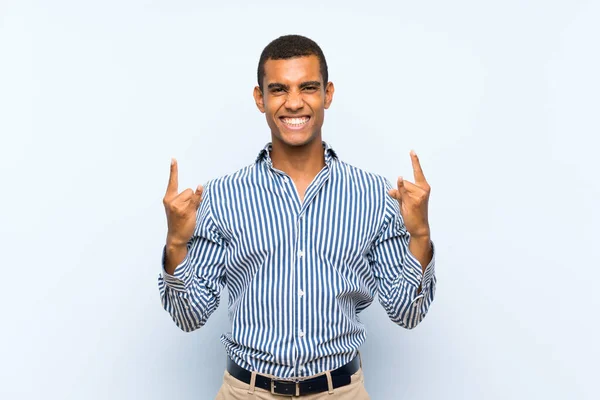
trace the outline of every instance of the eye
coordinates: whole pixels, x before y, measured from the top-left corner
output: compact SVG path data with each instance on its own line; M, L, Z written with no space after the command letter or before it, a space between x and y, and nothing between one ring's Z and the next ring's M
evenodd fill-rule
M274 88L269 91L273 94L281 94L285 91L284 90L283 88Z
M304 91L313 92L317 90L318 88L315 86L306 86L304 89Z

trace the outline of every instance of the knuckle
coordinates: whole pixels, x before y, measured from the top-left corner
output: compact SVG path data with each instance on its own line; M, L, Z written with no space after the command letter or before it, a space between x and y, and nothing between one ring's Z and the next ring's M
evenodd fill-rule
M172 213L178 216L182 216L185 215L187 209L180 204L175 204L177 205L172 205L171 208Z
M181 202L176 199L172 199L169 201L167 201L166 206L169 211L174 212L178 212L181 208Z

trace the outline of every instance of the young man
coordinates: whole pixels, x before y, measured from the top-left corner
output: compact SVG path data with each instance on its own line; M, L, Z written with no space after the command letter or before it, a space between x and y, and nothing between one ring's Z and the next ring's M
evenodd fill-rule
M283 394L309 399L367 399L358 351L366 336L366 330L356 315L371 304L376 294L392 321L408 329L413 328L423 320L434 297L436 280L427 209L430 190L416 154L411 152L415 183L398 178L396 190L385 179L342 162L330 146L321 140L324 112L332 103L334 84L329 82L326 60L319 46L307 37L292 35L277 38L263 50L258 67L258 85L254 89L254 99L259 110L264 113L271 132L271 139L252 164L230 175L213 180L203 187L178 192L176 160L172 161L169 183L164 200L168 223L167 242L163 252L163 270L158 280L163 306L181 329L188 332L200 328L219 304L220 292L226 284L229 291L229 315L233 330L220 336L228 354L227 370L217 399L271 399Z

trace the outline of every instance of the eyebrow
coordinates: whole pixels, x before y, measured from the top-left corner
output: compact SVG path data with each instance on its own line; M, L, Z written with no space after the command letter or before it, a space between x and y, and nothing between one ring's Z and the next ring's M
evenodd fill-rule
M289 90L289 85L287 85L279 83L272 83L268 84L268 89L282 89Z
M279 83L271 83L267 85L268 89L280 89L289 90L290 86L285 84ZM300 89L311 86L316 86L314 87L320 88L322 84L318 81L305 81L307 82L302 82L299 86Z
M321 86L321 83L318 81L306 81L308 82L304 82L299 85L300 89L302 89L309 86L314 86L318 88L322 87Z

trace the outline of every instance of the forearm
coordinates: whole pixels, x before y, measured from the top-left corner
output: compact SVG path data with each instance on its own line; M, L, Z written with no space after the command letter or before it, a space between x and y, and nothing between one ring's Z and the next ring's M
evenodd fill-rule
M433 254L430 237L429 234L425 236L411 236L409 242L409 250L415 257L419 262L422 268L423 274L426 268L432 260ZM418 287L417 294L421 294L422 287L420 286Z
M177 326L186 332L190 332L203 326L208 318L219 304L220 289L223 283L220 278L220 270L214 270L214 274L203 274L199 276L193 265L194 261L189 259L185 261L188 256L196 253L198 242L194 242L188 251L187 245L179 246L165 245L163 252L163 274L159 275L159 288L164 310L169 312ZM206 268L210 268L210 260L204 260Z
M170 243L168 240L166 247L166 252L164 268L168 274L173 275L177 266L182 263L186 256L188 251L186 243L180 244Z
M186 332L191 332L203 326L214 310L218 307L219 301L219 294L214 292L202 285L195 285L187 291L179 291L167 285L163 277L159 277L159 290L163 307L171 316L176 325L182 330Z

